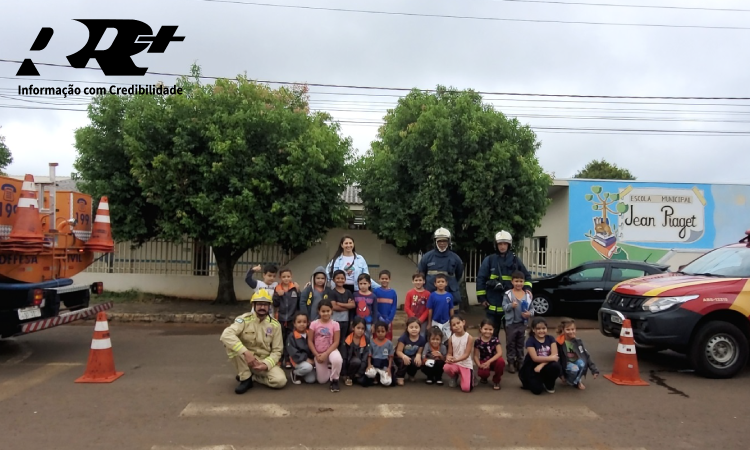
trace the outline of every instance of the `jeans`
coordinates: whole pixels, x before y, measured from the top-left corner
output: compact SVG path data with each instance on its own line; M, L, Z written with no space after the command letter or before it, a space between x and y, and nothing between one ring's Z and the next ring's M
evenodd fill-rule
M517 360L520 361L524 358L524 341L526 326L522 323L514 323L512 324L506 324L505 332L506 336L506 350L508 363L512 363Z
M577 386L582 378L585 374L586 363L581 359L579 359L574 362L568 362L565 369L565 377L567 382L572 386Z

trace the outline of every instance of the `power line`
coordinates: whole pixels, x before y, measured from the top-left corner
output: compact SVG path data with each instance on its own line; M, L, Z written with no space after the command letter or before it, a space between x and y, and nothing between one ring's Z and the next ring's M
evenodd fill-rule
M688 97L672 96L624 96L602 95L559 94L526 93L506 92L473 91L477 94L482 95L492 95L538 97L574 98L619 99L640 99L663 100L715 100L748 101L750 97L704 97L692 96ZM408 88L373 86L342 85L336 84L314 83L307 83L272 80L253 80L258 83L262 83L288 85L295 85L304 84L308 86L323 87L345 89L376 90L395 91L410 92L416 88ZM182 77L191 75L160 72L154 72L146 71L147 74L163 76ZM66 68L73 68L68 65L50 63L34 62L35 65ZM224 79L232 79L227 77L205 76L201 76L198 78L215 80ZM23 62L18 60L0 59L0 62L5 63L21 64ZM416 89L427 93L436 93L437 89ZM101 71L101 68L89 67L83 69ZM459 91L445 90L448 92L461 92ZM200 0L203 1L220 1L218 0Z
M750 12L750 9L728 8L717 8L695 7L677 6L655 5L634 5L622 4L600 3L578 2L570 2L546 0L491 0L495 2L531 3L582 6L612 7L631 8L657 9L678 10L712 11L721 12Z
M750 30L750 27L722 26L696 25L657 24L635 23L601 22L587 21L567 21L559 20L508 18L473 16L435 14L369 10L324 7L297 5L284 5L234 0L200 0L211 3L220 3L277 8L312 10L318 11L339 12L384 15L416 17L469 20L538 23L589 25L624 26L668 28L709 29L736 30Z

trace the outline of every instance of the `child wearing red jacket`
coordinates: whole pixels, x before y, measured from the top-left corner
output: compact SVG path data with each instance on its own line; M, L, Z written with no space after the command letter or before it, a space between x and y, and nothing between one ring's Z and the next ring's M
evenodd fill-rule
M427 325L429 311L427 308L427 302L431 293L423 288L425 281L425 275L422 273L417 273L412 276L412 281L414 288L407 292L405 299L404 309L407 315L407 319L415 316L419 321L420 325L420 334L426 337Z

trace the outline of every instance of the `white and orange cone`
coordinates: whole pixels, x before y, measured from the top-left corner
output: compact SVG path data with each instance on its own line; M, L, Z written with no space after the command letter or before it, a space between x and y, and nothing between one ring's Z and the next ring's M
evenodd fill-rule
M106 312L99 312L97 318L86 370L84 375L75 380L76 383L110 383L122 376L125 372L116 372L114 362L111 342L107 319Z
M114 242L112 237L108 201L107 197L103 196L100 201L97 210L90 239L87 242L84 248L87 251L107 253L114 253Z
M612 375L604 375L604 377L616 384L620 385L637 386L648 386L649 384L640 378L634 338L630 319L624 319L622 325L618 347L614 365L614 369Z
M7 240L3 241L0 245L2 250L18 252L40 252L44 250L44 237L36 191L34 185L34 179L33 175L27 174L24 178L21 193L16 206L16 215L14 224Z

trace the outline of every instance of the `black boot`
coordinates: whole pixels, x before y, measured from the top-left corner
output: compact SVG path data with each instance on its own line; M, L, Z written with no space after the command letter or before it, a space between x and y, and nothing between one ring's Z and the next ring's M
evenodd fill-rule
M247 379L243 381L241 381L237 387L235 389L235 393L238 394L243 394L253 387L253 385L252 376Z
M507 363L507 369L509 373L516 373L517 369L516 360L514 359L509 359Z

